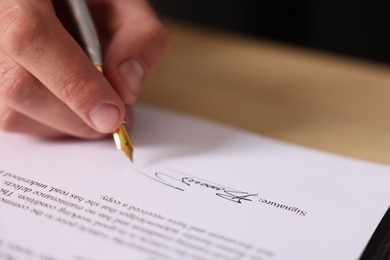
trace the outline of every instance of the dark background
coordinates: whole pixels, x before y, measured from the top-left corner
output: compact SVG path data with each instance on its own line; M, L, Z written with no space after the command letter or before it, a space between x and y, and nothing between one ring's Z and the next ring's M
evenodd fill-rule
M275 40L350 56L382 62L390 64L390 0L375 0L371 1L349 0L329 1L323 0L264 0L166 0L150 0L152 4L160 15L195 24L247 35Z

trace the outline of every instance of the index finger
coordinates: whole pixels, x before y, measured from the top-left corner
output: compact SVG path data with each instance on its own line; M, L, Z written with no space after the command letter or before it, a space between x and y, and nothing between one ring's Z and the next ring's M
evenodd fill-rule
M56 96L70 108L89 125L100 132L112 132L118 127L125 114L123 102L107 80L97 71L81 48L64 28L56 16L50 0L41 1L5 0L0 3L0 43L5 51L18 63L32 74Z

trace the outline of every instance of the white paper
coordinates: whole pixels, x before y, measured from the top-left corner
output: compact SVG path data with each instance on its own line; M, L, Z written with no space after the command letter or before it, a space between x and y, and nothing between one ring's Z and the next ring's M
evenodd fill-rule
M262 259L358 259L390 203L390 167L341 157L289 144L155 108L143 106L136 109L137 122L131 133L135 146L135 165L131 165L125 155L116 150L112 140L95 141L65 140L42 140L20 135L0 133L0 258L31 259Z

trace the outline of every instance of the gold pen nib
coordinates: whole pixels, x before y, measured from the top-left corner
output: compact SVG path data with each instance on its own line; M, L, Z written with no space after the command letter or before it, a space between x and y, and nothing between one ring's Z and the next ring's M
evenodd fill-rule
M126 127L126 121L123 121L120 127L113 133L113 137L117 148L118 150L122 150L131 161L133 164L133 151L134 147L132 142L127 132ZM103 65L99 63L100 64L95 64L95 67L101 72L103 72Z
M126 122L124 121L118 129L113 133L113 137L117 148L118 150L122 150L131 161L132 163L133 161L133 144L131 141L131 140L128 135L126 128Z

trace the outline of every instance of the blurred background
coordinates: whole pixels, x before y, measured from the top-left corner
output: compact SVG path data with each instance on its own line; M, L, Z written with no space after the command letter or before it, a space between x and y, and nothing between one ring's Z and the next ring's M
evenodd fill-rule
M371 1L351 0L332 1L322 0L313 1L307 0L216 0L150 0L161 16L176 20L252 37L268 39L349 56L389 64L390 60L390 0L375 0Z

